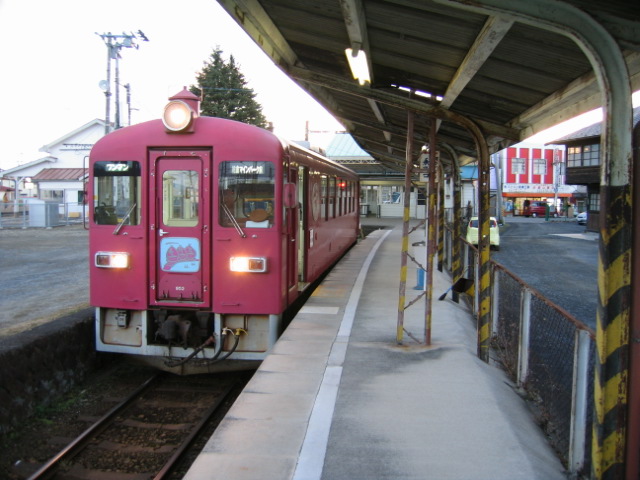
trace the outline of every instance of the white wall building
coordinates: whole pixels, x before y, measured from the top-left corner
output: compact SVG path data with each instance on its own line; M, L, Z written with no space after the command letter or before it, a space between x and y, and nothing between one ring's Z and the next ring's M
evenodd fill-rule
M84 183L84 171L89 153L95 142L104 136L105 121L96 119L41 147L40 151L48 154L43 158L2 171L2 186L18 190L17 199L35 198L47 201L57 201L61 203L78 203L83 201ZM5 194L5 203L16 199Z
M20 203L30 203L55 202L61 205L61 214L76 216L81 212L84 198L86 171L89 153L95 142L104 136L105 122L100 119L96 119L41 147L40 151L48 154L43 158L2 171L2 185L6 188L0 209L4 213L17 210L16 198Z

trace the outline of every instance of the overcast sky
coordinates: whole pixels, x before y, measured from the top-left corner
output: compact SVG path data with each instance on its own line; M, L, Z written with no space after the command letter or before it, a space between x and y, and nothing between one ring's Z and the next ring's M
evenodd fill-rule
M105 119L105 95L99 87L100 81L106 79L107 49L99 34L107 33L118 34L143 31L150 42L139 41L139 49L122 49L120 64L120 85L130 84L132 95L132 124L159 117L169 97L195 82L195 78L214 49L219 46L227 57L233 54L250 87L254 90L268 120L274 123L276 133L289 140L303 140L306 120L310 122L310 130L334 132L343 129L341 125L308 95L280 71L214 0L109 0L0 0L0 90L3 94L0 118L0 168L8 168L35 160L45 155L39 149L96 118ZM550 140L566 133L561 131L549 137L536 137L540 141ZM121 124L126 124L127 114L124 106L121 111ZM314 139L322 145L330 135ZM586 124L598 121L598 117L591 116ZM111 120L116 111L112 105ZM582 128L583 122L572 129ZM123 88L121 98L126 98Z
M105 119L105 96L98 83L106 79L107 47L98 34L106 33L119 34L143 31L150 42L138 41L139 49L121 49L120 84L130 84L132 97L132 124L159 117L168 98L193 83L215 47L219 46L226 57L233 55L250 88L254 90L268 120L274 123L276 133L290 140L303 140L307 119L311 130L324 131L342 130L342 126L307 94L281 72L214 0L109 0L0 0L0 90L3 94L0 122L0 168L8 168L43 157L39 149L96 118ZM121 124L127 121L126 108L121 108ZM115 109L112 104L110 119L114 119ZM125 99L125 90L121 89L121 100ZM115 73L112 65L112 81Z

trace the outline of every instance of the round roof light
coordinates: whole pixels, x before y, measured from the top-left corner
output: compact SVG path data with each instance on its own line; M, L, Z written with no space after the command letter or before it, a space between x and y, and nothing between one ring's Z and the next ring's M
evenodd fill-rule
M176 132L182 131L188 128L190 125L194 116L191 108L184 102L180 100L173 100L166 105L163 115L163 122L166 128L171 131Z

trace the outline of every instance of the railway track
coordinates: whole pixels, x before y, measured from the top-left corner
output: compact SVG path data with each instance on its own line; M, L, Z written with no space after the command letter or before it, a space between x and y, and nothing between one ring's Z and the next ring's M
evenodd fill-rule
M199 433L222 417L221 408L228 408L226 399L235 398L250 376L242 373L236 377L228 375L222 376L206 375L187 377L181 377L163 373L157 373L142 384L136 390L96 421L80 435L31 475L29 479L79 480L84 479L117 480L168 479L175 466L181 459Z

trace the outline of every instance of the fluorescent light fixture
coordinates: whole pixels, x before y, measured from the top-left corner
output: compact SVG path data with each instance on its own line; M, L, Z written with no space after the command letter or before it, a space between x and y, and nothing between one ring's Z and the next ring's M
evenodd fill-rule
M362 50L358 50L355 56L351 48L346 48L345 53L354 79L358 80L360 85L364 85L371 82L366 53Z

